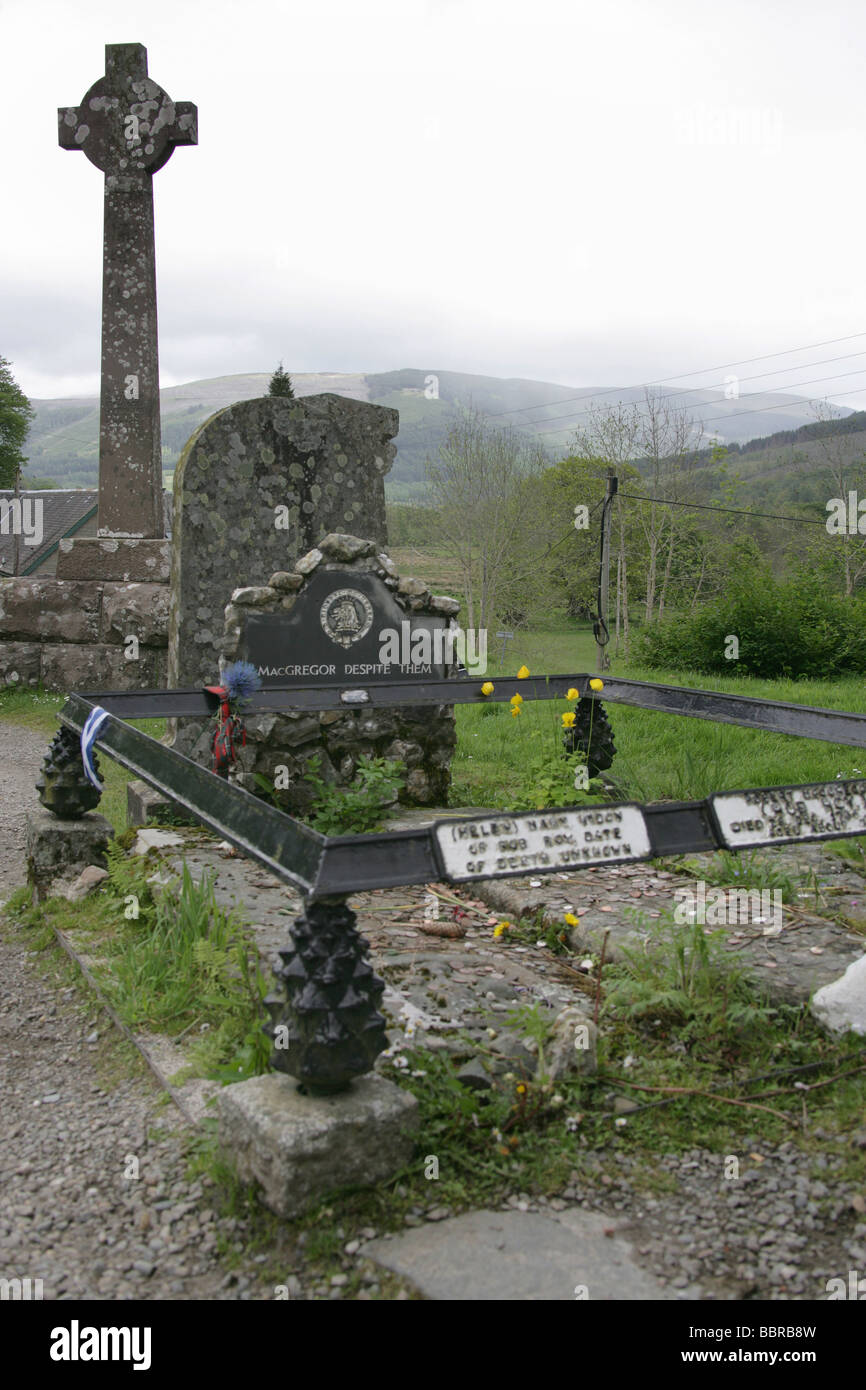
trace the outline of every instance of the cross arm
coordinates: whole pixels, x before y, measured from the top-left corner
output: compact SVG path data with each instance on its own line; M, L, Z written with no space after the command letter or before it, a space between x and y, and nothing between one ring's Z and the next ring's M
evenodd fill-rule
M89 132L86 122L84 121L81 107L66 107L58 109L58 137L61 148L69 150L75 150L80 149L83 141Z

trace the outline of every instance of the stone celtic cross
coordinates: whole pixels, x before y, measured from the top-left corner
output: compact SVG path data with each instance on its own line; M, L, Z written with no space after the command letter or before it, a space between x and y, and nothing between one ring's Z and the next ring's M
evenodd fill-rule
M98 528L100 536L159 538L163 536L162 478L152 175L168 161L176 145L197 143L197 109L191 102L173 102L162 88L147 76L147 50L140 44L106 45L106 73L88 90L79 106L59 109L59 143L64 149L79 150L105 175Z

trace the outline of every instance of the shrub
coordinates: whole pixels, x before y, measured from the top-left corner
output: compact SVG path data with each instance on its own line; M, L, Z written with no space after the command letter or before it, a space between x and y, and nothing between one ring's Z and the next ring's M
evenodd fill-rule
M850 598L828 592L819 578L804 572L779 582L764 568L736 578L725 593L691 613L681 613L642 630L636 644L636 656L650 667L690 670L710 674L737 674L767 678L830 678L846 671L866 672L866 605L861 597ZM737 662L725 658L726 641L732 635L738 638L739 650Z
M309 759L307 777L316 790L316 797L307 819L309 824L324 834L366 833L377 829L397 799L405 767L401 761L363 756L359 759L354 779L348 786L337 786L327 783L321 775L321 763L318 755Z

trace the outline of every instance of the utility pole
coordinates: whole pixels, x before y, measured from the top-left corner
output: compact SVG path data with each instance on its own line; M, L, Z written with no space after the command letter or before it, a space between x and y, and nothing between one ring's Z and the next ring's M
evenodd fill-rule
M602 510L601 533L601 554L599 584L598 609L599 617L595 627L597 650L597 670L602 671L610 670L610 659L606 650L609 639L608 621L609 605L610 537L611 532L613 499L617 492L618 482L613 470L609 468L605 497Z
M23 525L20 495L21 487L21 464L19 460L16 468L15 481L15 503L13 513L13 529L15 537L13 569L13 574L16 578L20 572L20 533Z

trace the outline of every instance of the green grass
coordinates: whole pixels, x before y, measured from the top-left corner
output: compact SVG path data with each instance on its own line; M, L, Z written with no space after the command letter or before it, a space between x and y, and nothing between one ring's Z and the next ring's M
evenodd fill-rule
M78 966L61 946L52 927L55 923L88 947L112 927L115 911L103 903L89 899L73 904L64 899L50 899L34 908L31 904L31 889L23 886L11 895L0 914L0 935L9 941L24 942L33 957L33 970L41 975L43 984L37 991L40 996L47 995L46 989L72 991L74 1003L81 1017L89 1020L89 1026L98 1028L100 1044L91 1057L101 1087L109 1091L133 1077L153 1079L136 1046L114 1028L113 1021L93 994Z
M57 714L64 704L66 697L62 694L42 690L34 691L9 688L0 691L0 719L45 735L48 742L57 728Z
M211 874L195 882L184 864L182 879L166 887L155 900L148 880L154 864L141 857L129 858L116 842L108 847L109 878L96 892L76 904L57 896L31 907L29 889L18 890L6 904L7 919L29 934L37 950L53 945L58 928L92 957L92 970L105 997L128 1028L178 1037L193 1033L197 1040L189 1049L189 1064L182 1077L203 1074L229 1083L265 1071L271 1045L260 1027L265 1018L262 1002L269 983L260 966L251 934L239 912L226 912L217 904Z
M605 708L615 734L617 753L611 773L622 796L643 801L698 799L718 790L835 780L866 769L865 750L607 703ZM564 701L525 703L521 718L512 720L506 705L494 717L478 706L457 708L458 746L452 766L454 781L452 804L509 808L521 795L532 730L540 731L554 749L561 713L571 707ZM866 713L866 688L857 676L829 681L766 681L735 677L708 677L690 673L651 670L613 658L611 675L654 683L686 686ZM533 674L595 672L595 644L587 630L559 628L519 634L509 646L505 664L510 690L521 690L515 673L523 662ZM490 642L489 678L500 682L499 643Z
M237 911L226 912L216 901L212 872L195 881L184 863L180 882L165 889L154 902L141 860L130 862L115 845L108 852L109 878L101 898L113 897L118 906L118 930L106 945L105 958L96 971L103 989L122 1019L133 1029L143 1028L171 1036L206 1031L193 1048L193 1073L233 1080L265 1070L271 1046L262 1031L262 1001L268 988L246 922ZM136 915L130 918L119 907L128 902L130 893L135 895Z
M667 913L659 922L640 921L646 938L642 946L622 950L622 962L605 970L599 1078L634 1103L653 1107L627 1118L625 1138L629 1145L662 1152L686 1147L699 1136L702 1146L723 1151L757 1134L767 1145L798 1135L805 1148L814 1143L809 1131L824 1127L844 1149L847 1132L861 1123L866 1095L866 1046L853 1033L837 1039L826 1036L805 1007L772 1005L745 970L723 950L724 930L708 933L699 927L683 928ZM796 1087L826 1081L837 1075L839 1080L810 1092ZM866 1155L856 1159L860 1179L866 1171ZM692 1093L678 1096L663 1088L679 1088Z

